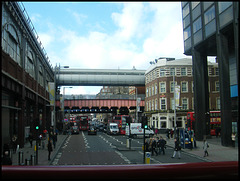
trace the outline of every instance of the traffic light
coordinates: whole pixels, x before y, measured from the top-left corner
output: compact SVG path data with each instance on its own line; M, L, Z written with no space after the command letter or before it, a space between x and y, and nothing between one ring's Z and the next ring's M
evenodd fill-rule
M131 117L126 117L126 124L129 125L130 125L131 121Z
M37 124L35 128L37 130L39 130L39 126Z
M144 116L142 118L142 126L141 124L142 129L146 128L144 129L148 128L148 124L147 126L148 123L147 118L148 117Z

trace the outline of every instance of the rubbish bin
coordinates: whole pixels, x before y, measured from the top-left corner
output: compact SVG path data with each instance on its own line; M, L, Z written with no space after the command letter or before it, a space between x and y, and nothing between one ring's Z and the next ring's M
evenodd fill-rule
M145 152L145 164L150 164L151 153L149 152Z

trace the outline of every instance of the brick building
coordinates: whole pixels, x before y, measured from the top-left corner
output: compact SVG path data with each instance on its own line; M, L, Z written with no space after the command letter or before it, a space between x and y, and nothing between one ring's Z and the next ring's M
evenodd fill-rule
M148 116L150 120L149 126L152 126L160 130L171 129L175 128L174 127L174 81L177 88L178 84L180 87L180 92L179 103L176 107L176 121L177 127L181 128L185 128L186 115L188 111L194 111L194 96L193 87L194 85L192 73L192 58L187 58L179 59L175 60L174 58L160 58L155 60L146 72L145 75L145 87L146 91L145 106L145 112ZM208 62L209 86L209 101L211 110L219 110L220 108L219 88L218 73L218 64L216 63Z

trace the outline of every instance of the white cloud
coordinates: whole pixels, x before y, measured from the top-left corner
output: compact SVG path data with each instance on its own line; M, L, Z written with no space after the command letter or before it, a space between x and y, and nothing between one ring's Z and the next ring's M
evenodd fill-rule
M49 30L47 33L40 33L42 42L45 47L51 47L51 49L46 49L51 61L54 65L58 63L72 67L85 68L116 68L126 68L130 69L134 66L138 69L147 69L150 61L156 58L164 56L179 58L184 57L183 52L183 38L181 16L181 9L180 2L176 3L159 3L125 3L121 12L113 12L110 18L115 23L117 30L108 34L97 31L91 31L85 36L78 34L78 30L70 29L62 25L54 26L48 26ZM78 13L69 11L75 17L75 21L81 24L86 17ZM84 92L83 88L81 88L80 92Z

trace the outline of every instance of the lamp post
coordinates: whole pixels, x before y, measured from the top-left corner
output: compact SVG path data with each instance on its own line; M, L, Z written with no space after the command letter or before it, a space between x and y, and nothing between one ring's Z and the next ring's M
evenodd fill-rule
M66 130L65 126L64 117L64 108L65 94L65 88L73 88L71 87L63 87L63 101L62 102L63 106L62 104L63 108L62 114L64 126L63 129L64 134L65 132L65 128Z
M57 65L58 64L56 64L54 72L54 101L53 112L52 121L53 125L52 125L55 131L56 129L56 104L55 106L56 102L56 87L59 77L59 73L61 68L69 68L69 66L60 66L60 63L58 67ZM58 72L58 80L56 76Z

